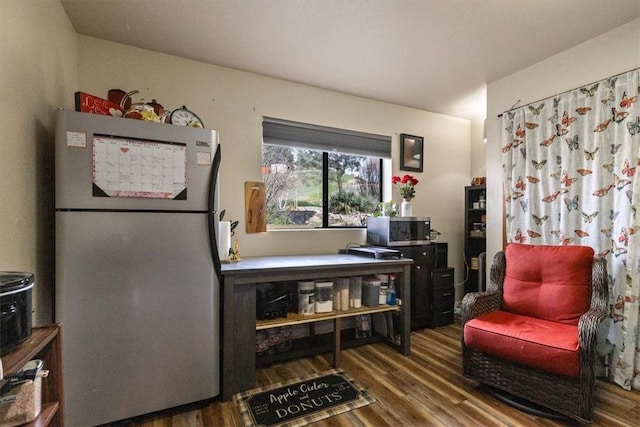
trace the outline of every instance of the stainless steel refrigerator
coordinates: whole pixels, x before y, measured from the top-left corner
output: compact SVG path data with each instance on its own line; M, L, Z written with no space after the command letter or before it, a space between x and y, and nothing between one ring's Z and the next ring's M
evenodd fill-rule
M62 354L65 422L71 426L95 425L119 420L218 396L220 387L219 292L219 262L215 233L217 222L216 182L220 158L216 131L59 110L56 117L55 167L56 249L55 319L62 324Z

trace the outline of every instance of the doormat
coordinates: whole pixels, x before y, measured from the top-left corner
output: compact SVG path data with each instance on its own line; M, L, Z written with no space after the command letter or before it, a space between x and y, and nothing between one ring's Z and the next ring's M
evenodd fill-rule
M268 427L272 426L287 427L298 427L364 406L368 405L376 401L367 391L357 386L354 380L345 375L341 369L334 369L315 374L247 391L234 395L233 400L238 405L246 427Z

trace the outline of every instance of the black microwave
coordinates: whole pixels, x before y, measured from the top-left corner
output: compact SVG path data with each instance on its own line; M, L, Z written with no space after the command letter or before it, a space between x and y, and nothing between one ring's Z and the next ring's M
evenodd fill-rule
M430 244L430 217L369 217L367 220L367 243L380 246L405 246Z

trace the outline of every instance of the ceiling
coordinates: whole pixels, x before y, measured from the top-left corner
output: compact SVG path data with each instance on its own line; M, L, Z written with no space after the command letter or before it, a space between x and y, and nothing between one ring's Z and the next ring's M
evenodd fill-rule
M77 33L164 53L373 99L468 119L483 119L486 113L486 85L492 82L640 17L640 0L297 0L60 0Z

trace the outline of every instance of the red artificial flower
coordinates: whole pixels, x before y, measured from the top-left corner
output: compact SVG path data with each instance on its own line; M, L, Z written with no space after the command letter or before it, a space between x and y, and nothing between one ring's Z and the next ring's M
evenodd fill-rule
M415 197L415 190L414 186L418 184L418 180L412 176L407 174L401 178L398 176L392 176L392 181L391 179L393 185L398 185L399 192L404 200L410 200Z

